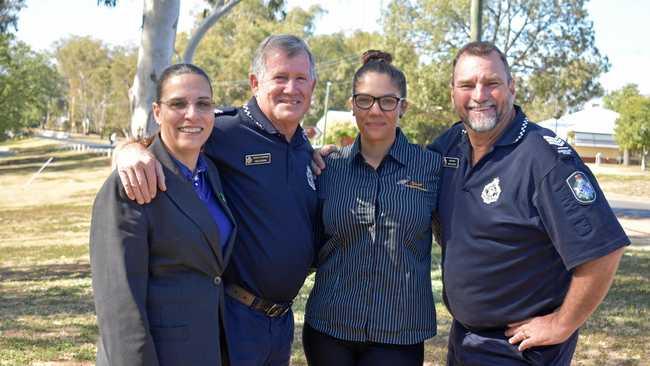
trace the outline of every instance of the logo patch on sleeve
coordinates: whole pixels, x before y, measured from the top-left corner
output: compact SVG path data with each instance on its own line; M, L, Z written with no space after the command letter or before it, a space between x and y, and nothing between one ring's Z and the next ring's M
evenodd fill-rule
M269 153L264 153L260 154L253 154L245 155L245 165L248 166L257 165L270 164L271 162L271 154Z
M590 204L596 200L596 192L593 186L586 175L582 172L578 171L574 171L566 180L567 183L574 197L579 203L584 204Z

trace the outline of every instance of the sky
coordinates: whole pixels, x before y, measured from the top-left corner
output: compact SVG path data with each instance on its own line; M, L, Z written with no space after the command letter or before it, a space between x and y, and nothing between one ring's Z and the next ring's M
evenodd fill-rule
M143 0L119 0L116 8L97 6L97 0L26 0L26 8L20 12L17 37L39 51L49 49L55 41L71 35L89 35L112 45L138 45ZM650 95L650 50L647 25L650 21L650 0L592 0L586 4L596 32L596 45L602 53L608 56L612 69L599 79L607 92L615 90L629 83L636 83L643 94ZM287 0L288 8L299 6L306 8L317 3L328 12L317 20L316 33L321 34L359 29L372 31L380 29L378 22L382 8L390 0ZM189 31L195 14L202 9L202 0L182 0L178 30Z

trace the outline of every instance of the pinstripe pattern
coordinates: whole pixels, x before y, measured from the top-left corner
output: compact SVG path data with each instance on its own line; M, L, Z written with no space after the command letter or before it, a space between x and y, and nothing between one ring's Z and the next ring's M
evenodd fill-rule
M307 303L306 320L314 329L340 339L397 344L414 344L436 335L436 321L430 274L432 233L431 228L432 214L436 206L441 160L440 155L411 144L398 128L396 140L377 172L366 164L359 152L359 138L350 146L326 158L327 168L318 179L319 195L323 206L322 219L323 246L319 253L316 281Z

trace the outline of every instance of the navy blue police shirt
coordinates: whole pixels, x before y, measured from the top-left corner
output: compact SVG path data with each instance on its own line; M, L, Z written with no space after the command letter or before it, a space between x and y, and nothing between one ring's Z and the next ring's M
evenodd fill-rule
M605 255L629 243L628 239L605 198L592 173L570 146L552 132L528 121L521 109L515 105L516 116L490 152L475 165L471 166L471 147L463 124L458 122L428 147L443 156L442 181L438 204L442 233L444 298L453 316L465 326L472 329L503 328L509 323L552 312L561 305L569 287L573 269L581 264Z
M313 149L299 126L289 142L275 128L259 109L256 101L253 97L246 105L237 109L231 108L216 112L214 129L204 148L205 154L214 161L220 172L225 196L239 226L237 240L228 266L224 274L225 283L237 284L265 299L281 303L291 301L301 288L315 255L314 226L317 209L317 195L310 165Z

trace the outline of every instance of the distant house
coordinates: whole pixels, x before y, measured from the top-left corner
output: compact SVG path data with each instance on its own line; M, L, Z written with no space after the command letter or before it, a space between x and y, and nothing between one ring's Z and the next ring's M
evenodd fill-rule
M343 125L349 126L356 130L356 124L355 119L351 111L343 111L331 110L327 112L327 119L324 115L317 123L316 126L321 133L321 137L330 135L334 131ZM346 138L342 141L337 141L337 144L344 145L352 143L353 139Z
M563 116L558 119L552 119L540 122L539 125L554 131L557 135L571 144L581 157L588 162L594 162L597 154L600 154L602 162L616 163L621 161L623 154L614 138L614 130L619 114L611 110L604 108L597 104L591 104L580 111Z

